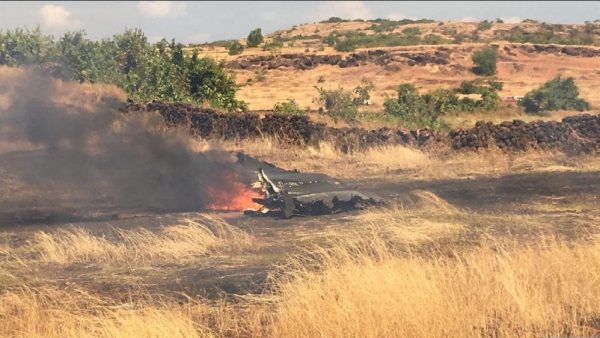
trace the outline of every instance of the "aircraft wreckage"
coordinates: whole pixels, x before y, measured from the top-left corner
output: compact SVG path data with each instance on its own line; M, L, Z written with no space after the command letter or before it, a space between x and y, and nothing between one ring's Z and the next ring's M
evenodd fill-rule
M331 214L383 204L383 199L372 193L360 191L354 187L341 183L326 175L283 170L268 163L258 161L252 158L240 153L237 161L247 168L253 168L257 178L251 184L256 189L260 189L263 193L263 197L252 200L263 207L256 210L246 210L244 214L256 216L270 215L288 218L295 216L301 216Z

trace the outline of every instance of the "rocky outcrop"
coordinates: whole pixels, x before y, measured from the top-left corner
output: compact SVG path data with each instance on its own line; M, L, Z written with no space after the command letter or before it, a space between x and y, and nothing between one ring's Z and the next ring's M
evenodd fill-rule
M284 143L301 145L331 142L339 149L345 152L385 145L404 145L414 147L423 147L447 145L456 150L476 150L495 147L511 152L525 151L534 149L549 150L554 149L570 153L588 153L600 151L600 115L585 114L567 117L560 121L537 121L528 123L518 120L495 124L488 122L477 122L473 128L452 130L448 133L435 132L429 129L409 130L402 128L383 128L372 130L357 128L337 128L313 122L306 116L267 113L262 117L256 113L225 113L181 103L173 104L151 103L145 106L130 104L121 109L126 113L141 113L155 110L161 115L168 125L188 128L192 134L202 138L211 139L240 140L263 136L273 137Z
M600 49L585 47L564 46L556 45L527 44L518 45L513 44L511 47L513 49L518 49L522 52L530 54L544 53L553 54L581 57L596 57L600 56Z
M565 118L561 121L537 121L528 123L518 120L496 124L481 122L476 123L474 128L464 130L459 129L448 133L453 149L476 149L494 147L509 151L524 151L534 149L540 149L544 150L555 149L570 153L588 153L600 150L600 115L585 114Z
M326 65L337 66L341 68L356 67L370 63L383 66L393 62L406 64L410 66L430 64L450 64L450 49L446 48L440 48L434 51L407 52L384 50L378 49L352 53L344 57L341 55L292 54L270 55L264 55L241 57L229 62L226 66L231 69L266 69L291 68L303 70L312 69L320 65Z

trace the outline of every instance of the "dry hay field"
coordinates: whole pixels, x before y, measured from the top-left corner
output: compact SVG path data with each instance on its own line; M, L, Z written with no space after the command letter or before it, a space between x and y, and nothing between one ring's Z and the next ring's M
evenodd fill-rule
M247 217L238 212L141 213L111 220L26 225L3 225L0 229L0 336L17 337L487 337L589 336L600 333L600 199L600 158L596 154L573 156L552 152L505 153L493 150L463 153L442 149L427 152L403 147L385 147L352 154L339 153L330 144L304 148L284 146L269 138L239 143L219 143L195 140L195 148L240 151L288 169L326 173L388 198L388 205L342 214L281 220L263 217ZM54 100L60 104L84 106L107 100L123 101L123 94L113 87L60 83ZM14 185L7 173L0 172L3 193L23 194L26 187ZM4 143L0 154L30 150L32 146ZM10 107L10 95L4 95L0 103ZM11 70L2 69L9 77Z

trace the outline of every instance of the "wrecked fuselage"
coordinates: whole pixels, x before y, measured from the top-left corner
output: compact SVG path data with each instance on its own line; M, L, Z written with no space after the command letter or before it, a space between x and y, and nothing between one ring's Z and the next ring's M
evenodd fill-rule
M293 216L317 215L337 213L354 209L361 209L373 205L381 204L382 200L378 196L352 189L324 175L312 174L303 174L295 172L281 173L270 178L263 169L259 168L256 172L258 177L253 186L262 190L265 198L254 198L253 201L263 206L260 210L246 210L245 215L277 215L287 219Z

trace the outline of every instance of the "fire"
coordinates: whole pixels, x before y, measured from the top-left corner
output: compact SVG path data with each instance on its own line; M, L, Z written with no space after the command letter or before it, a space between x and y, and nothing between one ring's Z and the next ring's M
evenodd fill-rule
M261 193L255 190L243 183L239 181L235 172L226 172L223 181L228 183L221 185L212 185L207 188L210 200L210 202L207 206L207 209L211 210L228 211L242 211L248 209L258 209L262 206L256 203L251 199L255 198L259 198L263 197Z

